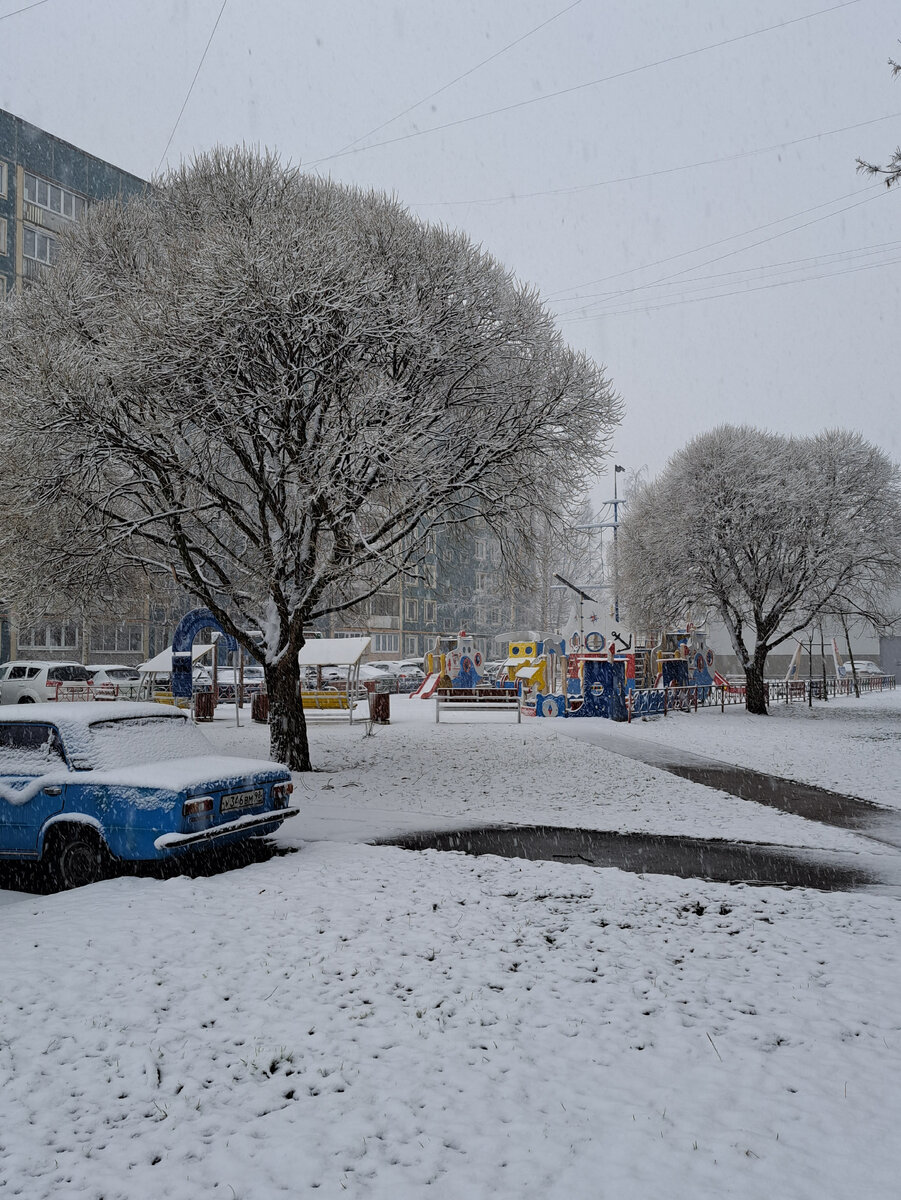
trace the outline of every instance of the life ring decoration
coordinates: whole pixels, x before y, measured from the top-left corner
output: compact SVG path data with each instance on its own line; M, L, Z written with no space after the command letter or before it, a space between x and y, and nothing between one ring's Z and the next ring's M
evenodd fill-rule
M477 669L481 667L483 661L481 653L482 652L476 651L473 656L473 661Z
M587 650L593 653L598 653L603 651L606 643L603 634L598 631L591 631L585 637L585 646Z
M698 672L703 672L706 665L706 661L704 656L702 653L698 652L695 659L695 667Z
M543 717L550 718L556 718L559 714L559 709L557 700L552 697L545 697L542 702L541 707L541 713Z
M473 665L472 661L468 656L464 655L461 659L460 666L462 672L467 673L472 670Z
M603 684L599 682L595 682L590 687L590 691L591 695L597 698L601 697L604 693L605 688Z

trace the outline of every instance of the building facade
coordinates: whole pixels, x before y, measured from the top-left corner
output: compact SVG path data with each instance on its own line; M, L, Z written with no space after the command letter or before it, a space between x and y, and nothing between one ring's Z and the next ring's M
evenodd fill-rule
M60 235L70 223L79 220L90 202L119 196L126 197L143 192L148 186L145 181L80 149L0 108L0 297L20 290L55 260Z
M21 291L55 261L62 231L82 217L90 203L100 200L135 195L147 189L147 182L82 150L0 108L0 300ZM64 620L17 632L7 612L0 613L0 661L13 657L62 658L104 657L113 661L137 661L151 640L147 620L140 619L95 626L93 633L80 621Z

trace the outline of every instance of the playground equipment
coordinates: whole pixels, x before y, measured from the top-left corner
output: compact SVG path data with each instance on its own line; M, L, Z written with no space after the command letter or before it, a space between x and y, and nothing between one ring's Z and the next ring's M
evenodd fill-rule
M542 717L600 717L620 721L664 711L683 700L690 688L693 703L704 702L714 684L714 652L707 646L705 634L690 623L681 629L666 631L652 638L626 637L613 630L608 637L596 629L582 636L581 631L572 631L569 638L552 647L552 653L544 655L544 674L533 678L551 686L536 687L523 694L526 710ZM562 686L558 686L558 660L562 670Z
M482 673L483 659L481 653L475 648L472 636L462 629L459 634L438 636L431 650L425 654L425 679L411 695L424 699L433 697L437 689L474 689L485 681Z

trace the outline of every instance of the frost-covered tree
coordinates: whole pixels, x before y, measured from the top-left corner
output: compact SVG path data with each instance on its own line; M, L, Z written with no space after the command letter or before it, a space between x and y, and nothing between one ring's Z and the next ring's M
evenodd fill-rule
M748 712L766 713L764 674L768 653L797 633L813 626L822 615L853 611L853 605L872 607L896 585L901 569L901 476L895 463L856 433L838 430L807 438L787 438L747 427L724 426L699 436L674 455L658 478L634 493L619 531L618 580L634 626L649 630L684 621L688 612L713 611L723 622L746 676Z
M97 205L63 242L59 262L43 279L0 310L0 473L4 509L17 517L0 535L0 590L11 600L33 580L53 579L57 594L78 597L104 588L125 569L169 576L204 606L249 652L262 655L270 701L272 754L296 769L310 768L296 657L312 620L359 604L417 565L428 532L476 516L511 535L539 505L553 513L571 479L597 467L621 410L601 368L563 343L538 295L460 233L417 221L396 200L304 175L268 155L244 149L214 151L173 172L139 200ZM262 648L249 636L262 629Z
M888 163L883 165L869 163L861 158L857 158L857 168L859 172L872 176L881 177L884 181L887 187L891 187L901 179L901 145L894 151ZM895 78L901 73L901 63L889 58L888 63Z

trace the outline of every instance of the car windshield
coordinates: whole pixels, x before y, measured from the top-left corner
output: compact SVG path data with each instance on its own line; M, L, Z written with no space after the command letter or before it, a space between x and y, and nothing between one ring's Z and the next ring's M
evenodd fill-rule
M163 717L140 717L96 722L91 725L92 752L90 765L96 769L109 769L210 754L211 746L187 718Z
M0 723L0 774L15 774L38 775L43 774L53 767L58 767L64 763L62 749L56 729L48 724L24 723Z
M63 665L51 667L48 671L48 682L87 682L91 679L91 675L85 667L78 665Z

